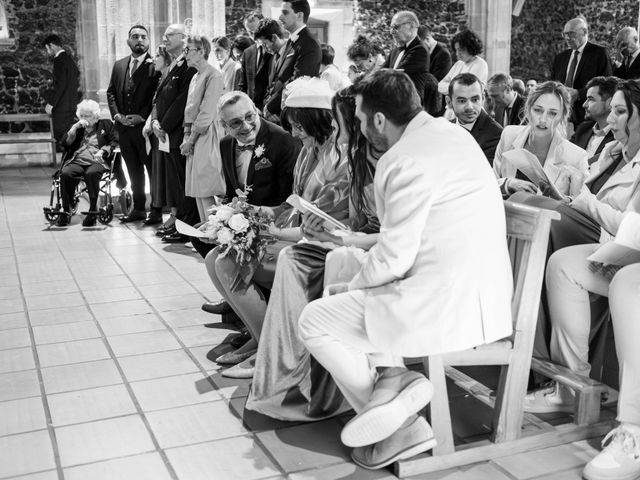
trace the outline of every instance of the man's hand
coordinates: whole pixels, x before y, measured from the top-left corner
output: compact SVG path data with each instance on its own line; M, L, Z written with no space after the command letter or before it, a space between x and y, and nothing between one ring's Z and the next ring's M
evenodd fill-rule
M153 132L155 136L159 139L164 142L166 137L166 133L160 128L157 126L153 126Z
M145 120L143 117L138 114L130 114L126 116L126 118L129 122L130 127L131 126L135 126L139 124L144 122Z
M48 104L46 104L45 107L45 111L47 114L51 114L52 112L52 107L53 109L52 105Z
M180 151L182 155L186 156L192 153L193 151L193 143L187 140L180 145Z
M119 113L114 116L114 121L121 124L125 126L132 126L130 122L126 116L120 113Z

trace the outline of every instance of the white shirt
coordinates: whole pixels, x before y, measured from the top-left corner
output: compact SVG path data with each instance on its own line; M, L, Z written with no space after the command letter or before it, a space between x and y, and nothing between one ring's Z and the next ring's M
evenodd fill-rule
M460 123L459 119L457 118L456 117L455 123L456 123L462 127L470 131L472 130L477 120L473 122L465 124Z
M588 154L589 159L594 156L599 146L602 142L607 133L610 131L610 127L607 125L602 130L598 129L598 124L596 123L593 127L593 133L589 140L587 145L585 149Z
M303 26L299 28L292 33L290 35L289 39L290 39L292 43L297 41L300 32L305 28L306 28L306 25L303 25Z
M128 68L130 78L133 72L133 64L134 60L137 60L137 64L136 69L140 67L144 60L146 54L142 54L141 56L135 57L131 55Z
M236 155L235 164L239 182L246 187L246 183L248 171L252 156L252 151L250 150L239 152L239 155L236 150ZM239 146L243 146L239 141L238 143Z

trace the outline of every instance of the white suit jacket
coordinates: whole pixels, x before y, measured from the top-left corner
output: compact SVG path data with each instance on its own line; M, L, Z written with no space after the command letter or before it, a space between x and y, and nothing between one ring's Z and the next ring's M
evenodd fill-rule
M436 119L422 111L410 122L401 138L378 162L374 179L376 206L381 225L378 241L369 252L360 271L350 283L349 290L362 289L366 290L365 321L367 336L382 351L408 357L462 350L508 336L512 330L511 308L512 276L506 241L504 206L492 171L481 149L468 133L443 118Z
M560 166L566 164L574 167L586 174L588 171L588 153L557 133L553 137L543 168L549 179L554 183L560 173ZM493 165L496 175L499 179L516 177L516 169L511 165L503 161L502 153L514 149L522 149L525 145L531 129L531 126L518 126L513 125L504 127L500 141L496 149Z
M619 146L618 142L609 142L603 149L597 162L591 165L590 172L580 193L575 198L571 204L572 207L588 215L599 223L602 229L601 241L609 240L616 234L624 213L629 203L637 180L640 173L640 152L636 154L634 158L629 161L623 160L624 165L608 179L596 195L592 194L588 187L592 183L613 163L614 159L611 154L612 148Z

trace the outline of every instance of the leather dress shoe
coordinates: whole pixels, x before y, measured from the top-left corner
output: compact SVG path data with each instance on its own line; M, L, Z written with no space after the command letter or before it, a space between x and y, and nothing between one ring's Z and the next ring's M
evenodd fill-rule
M172 234L177 232L175 225L170 225L172 226L167 227L163 225L156 230L156 236L162 237L168 235Z
M244 331L244 332L239 333L230 340L230 345L235 348L239 348L241 347L251 339L251 335L248 331Z
M369 445L379 442L390 436L403 425L406 420L428 404L433 395L433 387L430 381L422 374L404 369L401 371L395 370L383 372L377 380L369 400L361 412L348 422L343 429L341 435L342 442L347 446L358 447Z
M140 210L135 210L134 208L129 214L125 215L122 216L120 220L124 223L132 222L142 220L146 220L147 217L145 212Z
M228 378L245 379L252 379L255 372L255 350L253 354L242 362L236 365L221 372L221 375Z
M403 459L407 459L433 448L437 443L432 430L428 423L423 417L415 415L415 418L406 426L399 429L390 436L375 444L356 448L352 451L351 458L358 465L366 469L372 470L382 468L396 461Z
M144 226L158 225L156 224L162 223L163 219L162 220L162 215L158 215L150 214L149 215L143 222Z
M217 302L206 302L201 306L202 310L208 313L220 315L232 313L233 311L229 304L224 300Z
M60 214L59 214L56 222L56 226L67 226L69 225L71 216L68 212L60 212Z
M257 349L252 349L242 353L237 353L234 351L226 353L215 359L216 363L221 364L235 365L245 361L256 354Z
M94 214L87 214L83 220L82 225L84 227L92 227L96 225L97 216Z
M174 233L166 235L162 237L162 242L167 243L184 243L188 241L190 237L183 235L176 231Z

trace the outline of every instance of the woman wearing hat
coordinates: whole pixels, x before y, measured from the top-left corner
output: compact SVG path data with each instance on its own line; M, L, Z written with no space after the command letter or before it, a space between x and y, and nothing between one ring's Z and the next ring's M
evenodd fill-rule
M326 81L316 78L302 77L289 84L285 93L285 109L282 116L291 127L292 135L300 139L303 145L297 160L294 172L293 193L314 204L326 213L339 220L347 218L349 189L346 157L336 148L332 125L331 102L334 93ZM207 258L207 268L215 286L244 322L253 339L236 351L217 357L216 362L224 364L245 363L224 371L222 375L237 378L250 378L253 374L253 364L250 359L255 353L267 305L265 292L271 289L275 271L275 263L280 250L301 240L303 236L300 226L301 222L300 214L287 204L274 208L261 207L275 218L269 232L279 240L269 247L262 263L256 270L250 284L234 289L230 286L237 284L238 266L231 256L220 257L216 248Z

